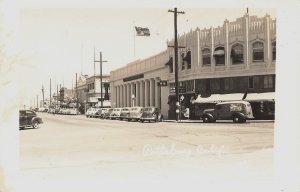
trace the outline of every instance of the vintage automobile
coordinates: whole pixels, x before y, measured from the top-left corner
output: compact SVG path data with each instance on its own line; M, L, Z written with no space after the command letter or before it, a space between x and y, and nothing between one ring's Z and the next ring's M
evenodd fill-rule
M114 120L115 119L119 119L120 117L121 109L123 108L114 108L109 117L110 119Z
M92 107L88 109L85 114L87 118L91 117L95 117L96 116L96 112L100 109Z
M125 107L121 109L120 118L118 119L123 120L127 120L128 119L131 108Z
M151 121L159 122L163 121L163 115L161 113L159 108L153 107L145 107L144 109L143 107L143 112L140 118L140 122L142 122L142 123L146 121L152 122Z
M143 107L132 107L129 113L129 117L126 119L129 121L133 120L138 121L139 121L143 113Z
M37 128L40 126L38 125L43 123L43 122L41 118L37 116L35 112L31 110L19 110L19 127L20 129L24 129L25 127L30 126L36 129Z
M108 119L110 116L113 110L113 108L108 108L106 112L105 110L102 117L104 119Z
M207 109L203 111L202 120L206 123L212 122L216 122L216 120L233 120L234 123L244 123L249 119L254 119L251 106L249 102L245 101L229 101L227 102L221 102L216 104L214 108L215 109Z

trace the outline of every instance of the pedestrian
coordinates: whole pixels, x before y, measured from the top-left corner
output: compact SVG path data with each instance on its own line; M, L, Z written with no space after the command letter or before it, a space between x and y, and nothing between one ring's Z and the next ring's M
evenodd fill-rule
M184 116L189 119L189 114L190 112L188 107L186 108L185 108L184 112Z

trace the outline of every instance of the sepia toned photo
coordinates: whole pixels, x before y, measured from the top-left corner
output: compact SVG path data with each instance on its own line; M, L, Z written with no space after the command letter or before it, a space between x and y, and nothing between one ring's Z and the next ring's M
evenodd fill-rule
M299 127L295 123L298 109L285 109L287 103L294 102L299 92L289 93L290 100L283 91L297 82L288 84L282 82L297 72L292 70L286 72L282 67L288 44L278 36L284 33L277 20L287 17L277 6L261 8L246 5L227 7L201 6L193 1L185 4L172 2L163 4L139 3L135 6L119 5L107 2L94 2L86 3L79 1L70 6L67 1L38 3L33 0L25 0L17 5L6 0L1 3L0 51L1 99L0 158L0 192L28 191L33 192L59 191L63 192L102 191L184 191L188 190L205 191L299 191L299 166L295 166L299 159L298 145ZM288 106L296 108L296 103Z

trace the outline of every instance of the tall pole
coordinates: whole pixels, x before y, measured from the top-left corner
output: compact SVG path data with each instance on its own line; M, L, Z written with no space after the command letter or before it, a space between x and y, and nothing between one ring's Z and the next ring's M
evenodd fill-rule
M172 10L167 11L169 12L173 12L174 14L174 47L175 65L175 83L176 101L176 121L180 120L179 119L179 106L180 108L179 99L179 90L178 73L178 48L177 31L177 14L184 14L184 12L178 12L176 7L175 9L174 7L174 11Z
M56 92L57 90L56 95L56 106L58 109L58 83L57 85L57 89Z
M96 63L95 56L95 45L94 48L94 94L96 89L95 88L96 81L96 77L95 74L96 76L95 71L95 67L96 69L95 64Z
M37 109L38 107L38 94L37 96Z
M108 61L103 61L102 58L102 52L100 52L100 81L101 95L101 108L103 108L103 88L102 75L103 77L102 70L102 64L103 62L107 62Z
M51 90L51 77L50 79L50 109L52 105Z
M76 110L78 114L78 93L77 88L78 90L77 85L77 72L76 74L76 83L75 87L76 99Z
M100 97L101 101L101 108L103 108L103 92L102 88L103 90L102 81L102 75L103 77L102 72L102 64L103 62L107 62L108 61L103 61L102 58L102 52L100 52L100 60L98 61L94 60L94 63L97 62L101 63L100 64L100 93L101 97L100 95L101 99Z
M42 84L42 94L43 98L42 96L43 100L42 107L44 107L44 86Z

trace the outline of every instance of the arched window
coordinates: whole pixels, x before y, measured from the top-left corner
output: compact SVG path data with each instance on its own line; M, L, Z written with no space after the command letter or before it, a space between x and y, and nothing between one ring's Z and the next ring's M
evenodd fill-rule
M187 51L187 52L184 58L183 59L187 64L187 69L191 69L191 51Z
M239 44L236 44L232 46L231 52L232 64L240 64L244 63L243 54L243 45Z
M216 65L225 65L225 51L224 47L217 47L214 52L214 56Z
M168 61L165 65L169 67L169 72L172 73L173 73L173 57L171 56Z
M261 42L254 42L252 48L253 46L253 62L260 62L264 61L264 44Z
M206 48L202 50L203 65L210 65L211 64L210 49Z
M272 42L272 59L273 61L276 60L276 41Z

